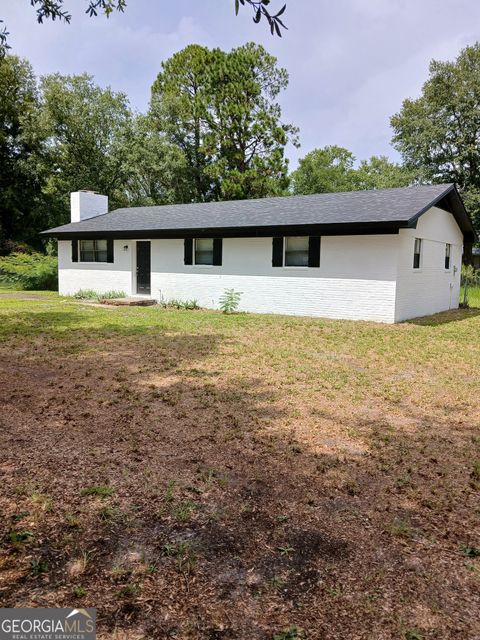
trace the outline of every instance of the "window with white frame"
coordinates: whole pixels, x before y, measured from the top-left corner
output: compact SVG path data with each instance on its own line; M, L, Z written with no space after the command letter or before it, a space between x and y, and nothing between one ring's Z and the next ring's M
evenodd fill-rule
M107 240L80 240L79 244L80 262L108 262Z
M445 248L445 269L448 270L450 269L451 255L451 244L446 243Z
M284 265L294 267L308 267L309 263L309 236L305 237L286 237L284 245Z
M213 239L204 238L195 239L195 265L213 265L214 251L214 243Z
M414 249L413 269L419 269L421 265L422 242L422 239L419 238L415 238Z

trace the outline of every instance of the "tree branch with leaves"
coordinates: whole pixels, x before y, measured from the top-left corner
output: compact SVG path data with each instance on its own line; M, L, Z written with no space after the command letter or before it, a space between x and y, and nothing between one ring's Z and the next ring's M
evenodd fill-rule
M257 24L264 18L269 24L272 35L277 35L282 38L281 29L288 29L280 18L286 12L286 4L275 14L273 14L266 8L270 5L270 0L235 0L235 9L237 16L241 5L242 6L249 5L252 9L254 13L253 21Z
M263 18L268 22L272 35L282 36L282 29L287 29L281 18L286 9L286 4L276 13L271 13L268 7L271 0L235 0L235 9L237 16L241 6L250 6L254 12L253 21L258 24ZM42 24L45 19L56 20L70 24L72 17L65 5L65 0L30 0L30 4L35 10L38 22ZM127 5L127 0L87 0L86 14L95 18L100 12L108 18L114 11L124 12ZM9 32L0 18L0 59L4 57L10 48L8 41Z

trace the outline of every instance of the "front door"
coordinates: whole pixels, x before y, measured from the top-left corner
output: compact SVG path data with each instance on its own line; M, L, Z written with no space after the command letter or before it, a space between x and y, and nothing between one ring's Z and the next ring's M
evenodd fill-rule
M148 241L138 241L136 244L137 248L136 265L137 289L137 294L146 295L151 295L151 243Z

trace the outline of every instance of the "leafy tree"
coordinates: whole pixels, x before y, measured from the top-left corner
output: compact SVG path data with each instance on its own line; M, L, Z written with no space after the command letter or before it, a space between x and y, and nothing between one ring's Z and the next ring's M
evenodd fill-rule
M40 211L42 174L41 169L42 139L38 119L39 94L37 84L30 63L15 56L7 56L0 61L0 245L0 253L8 250L8 243L23 242L38 244L36 233Z
M404 101L400 112L392 117L391 122L394 131L393 144L400 151L407 167L412 169L424 179L433 182L456 182L464 193L465 201L478 230L480 230L480 42L463 49L456 60L451 62L432 61L430 65L430 75L423 87L421 96L417 100L408 99Z
M297 145L297 128L281 122L281 108L275 100L288 83L287 71L277 68L276 59L267 53L263 47L251 43L227 53L217 49L212 50L196 45L189 46L162 64L162 69L153 85L150 114L159 131L164 131L169 142L177 146L184 154L191 185L189 200L202 201L259 197L281 193L288 187L287 163L283 151L289 139Z
M322 149L316 149L300 160L299 167L292 175L294 194L306 194L388 188L407 186L413 182L413 173L401 165L391 162L386 156L373 156L368 160L362 160L358 168L354 168L355 158L351 152L343 147L333 146L328 146Z
M132 116L125 94L113 92L110 88L104 89L94 84L92 77L87 75L69 76L54 74L43 78L41 83L42 95L41 115L42 123L48 142L45 162L48 166L48 177L42 191L50 202L48 224L60 224L69 220L69 192L84 189L91 189L109 195L112 207L126 205L128 201L123 191L129 171L124 149L132 135Z
M196 45L190 45L161 64L161 70L152 87L152 94L150 106L150 120L156 127L158 132L164 132L168 141L180 149L184 156L191 188L186 200L206 201L214 198L213 186L206 172L207 165L212 162L212 155L208 150L205 138L207 131L207 112L209 103L208 86L209 67L212 63L213 54L207 48Z
M392 162L385 156L373 156L368 160L362 160L358 168L355 172L355 181L356 189L375 189L394 188L408 186L415 181L415 174L402 165Z
M236 14L238 14L240 6L250 6L254 13L253 19L256 24L263 18L265 18L270 28L272 35L277 35L281 38L281 29L287 29L281 18L286 9L286 4L276 13L271 13L267 7L271 0L234 0ZM70 23L72 17L65 5L65 0L30 0L31 6L35 8L38 23L43 23L44 19L58 20ZM87 4L86 12L90 17L97 16L100 12L109 17L115 10L123 12L127 5L126 0L86 0ZM9 34L5 26L0 27L0 58L4 56L9 48L8 41ZM4 22L0 19L0 24Z
M292 173L293 193L304 195L318 193L350 191L356 188L354 164L355 158L349 150L338 146L327 146L321 149L316 149L308 153L304 158L300 160L298 169Z
M298 146L297 137L298 131L296 127L281 122L281 109L276 100L280 92L288 87L288 74L285 69L277 67L277 60L262 47L253 43L249 43L228 53L213 51L217 62L210 68L209 86L212 108L208 110L207 119L208 124L207 145L214 153L214 162L208 169L208 173L219 187L221 199L239 199L283 194L288 187L288 163L284 155L284 149L289 140Z
M139 115L134 121L121 152L124 158L126 169L124 188L124 196L130 206L141 206L178 203L188 201L190 190L190 185L188 181L188 173L184 155L178 147L167 142L164 134L156 130L147 116Z

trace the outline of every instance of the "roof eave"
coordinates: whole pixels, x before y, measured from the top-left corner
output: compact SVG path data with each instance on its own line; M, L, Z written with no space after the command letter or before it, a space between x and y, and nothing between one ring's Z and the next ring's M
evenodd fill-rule
M439 205L443 200L447 199L447 206L446 210L450 212L455 217L456 221L464 236L465 241L470 242L474 242L478 241L478 236L474 228L470 217L466 209L460 194L455 184L451 184L438 196L408 221L408 228L416 228L419 218L434 206Z
M113 238L118 239L155 239L159 238L180 239L190 237L268 237L292 235L346 235L391 234L398 233L399 229L408 227L408 221L384 221L382 222L346 223L262 226L238 227L216 227L173 229L148 229L83 231L80 229L76 230L62 231L53 229L42 232L41 235L45 237L53 237L60 240Z

